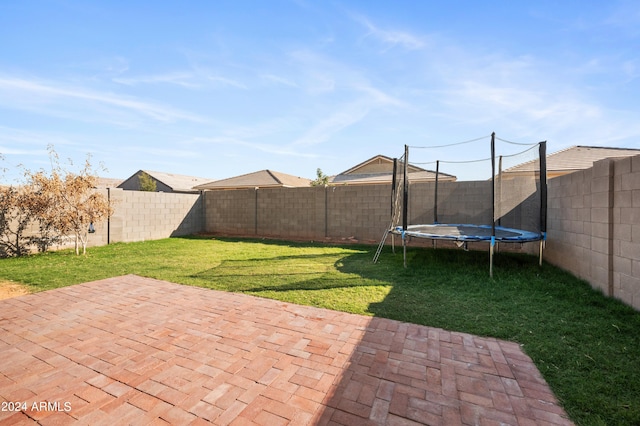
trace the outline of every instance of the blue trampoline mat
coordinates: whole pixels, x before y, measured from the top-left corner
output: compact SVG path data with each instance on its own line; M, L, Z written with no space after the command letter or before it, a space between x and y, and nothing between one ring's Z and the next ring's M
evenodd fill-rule
M395 228L393 232L398 234L402 234L418 238L439 239L466 242L481 241L491 241L492 237L492 227L488 225L460 224L423 224L421 225L408 225L406 232L400 227ZM495 242L525 242L538 241L544 239L544 235L540 233L517 229L495 226Z

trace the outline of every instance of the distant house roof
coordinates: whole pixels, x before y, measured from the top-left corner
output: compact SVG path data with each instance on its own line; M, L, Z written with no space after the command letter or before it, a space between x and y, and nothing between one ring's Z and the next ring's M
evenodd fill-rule
M97 188L103 189L104 188L115 188L122 184L124 180L122 179L99 177L98 176L97 183Z
M283 187L287 188L298 187L309 187L312 180L270 170L263 170L221 180L208 182L193 187L199 190L207 189L212 190L250 188L262 188Z
M393 159L383 155L377 155L329 179L330 184L337 185L347 185L382 184L391 183L393 171ZM407 167L408 171L408 175L411 182L435 181L436 175L435 171L428 170L409 164ZM455 176L439 172L439 180L454 181L457 179ZM397 167L401 167L400 162Z
M157 191L162 192L198 192L194 187L212 180L210 178L206 178L183 175L161 172L145 170L140 170L117 186L119 188L130 190L140 190L140 182L139 177L141 173L145 173L152 177L155 181L157 186Z
M548 178L559 176L592 167L594 162L607 158L613 158L640 155L640 149L616 148L588 146L574 146L569 148L547 155L546 164ZM506 169L503 173L513 174L528 173L539 170L539 160L534 160Z

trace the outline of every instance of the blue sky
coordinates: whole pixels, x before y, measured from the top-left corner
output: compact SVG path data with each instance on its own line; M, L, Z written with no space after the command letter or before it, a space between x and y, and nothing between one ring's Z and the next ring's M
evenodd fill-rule
M547 140L550 153L575 145L640 148L640 3L636 1L392 1L161 1L5 0L0 3L0 148L5 182L14 178L16 163L31 169L48 168L47 144L52 144L60 157L81 164L88 152L108 169L100 175L123 179L142 169L221 179L266 168L312 179L318 167L331 176L378 154L394 157L402 155L404 145L439 146L495 134L507 140L528 143ZM489 156L488 138L471 144L421 151L419 161L480 159ZM488 176L477 167L468 165L452 172L462 179Z

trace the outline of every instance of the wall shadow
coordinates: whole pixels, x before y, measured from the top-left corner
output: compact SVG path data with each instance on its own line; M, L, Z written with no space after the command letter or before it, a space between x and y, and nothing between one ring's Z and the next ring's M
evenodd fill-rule
M176 228L171 232L170 237L185 236L202 232L205 230L204 196L201 193L200 195L194 204L190 208Z

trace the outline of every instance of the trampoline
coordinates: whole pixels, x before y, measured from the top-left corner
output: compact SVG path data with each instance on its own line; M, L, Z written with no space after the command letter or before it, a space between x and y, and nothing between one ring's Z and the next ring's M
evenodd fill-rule
M424 238L436 240L447 240L459 242L475 242L488 241L518 243L532 242L541 240L544 237L539 233L518 229L496 226L494 235L491 225L457 224L427 224L423 225L409 225L405 231L402 227L396 227L394 233L401 235L419 238Z
M546 170L546 141L533 144L522 144L500 140L515 145L530 145L524 152L506 156L515 157L526 152L538 157L514 168L505 181L502 171L503 156L499 156L499 170L496 177L496 139L495 132L491 134L491 163L491 178L484 183L480 182L486 196L491 198L490 217L483 211L478 214L488 221L484 223L439 223L438 209L442 202L438 200L439 193L444 192L447 198L447 215L454 216L452 205L460 206L465 204L464 196L473 197L463 193L458 199L452 196L456 182L444 182L447 187L446 191L439 190L440 161L435 161L436 168L434 186L426 188L434 194L432 209L433 213L433 224L409 224L409 178L408 174L409 154L409 147L405 144L405 151L399 162L394 158L391 207L391 224L385 232L374 257L374 264L378 259L389 234L402 236L404 264L407 268L406 248L410 238L430 239L434 241L439 240L452 241L466 249L469 242L488 242L490 257L489 275L493 277L493 260L495 248L498 243L526 243L539 241L539 262L541 266L544 246L546 239L547 203ZM529 215L527 224L530 229L502 226L502 221L513 222L516 215L516 224L525 224L524 214ZM424 217L424 211L415 208L411 209L414 216ZM466 205L462 216L469 217L469 210ZM536 207L532 208L530 199L535 199ZM526 181L530 186L525 190L522 182ZM468 204L478 203L477 196ZM538 148L535 154L531 154L534 146ZM482 138L460 143L476 142Z

